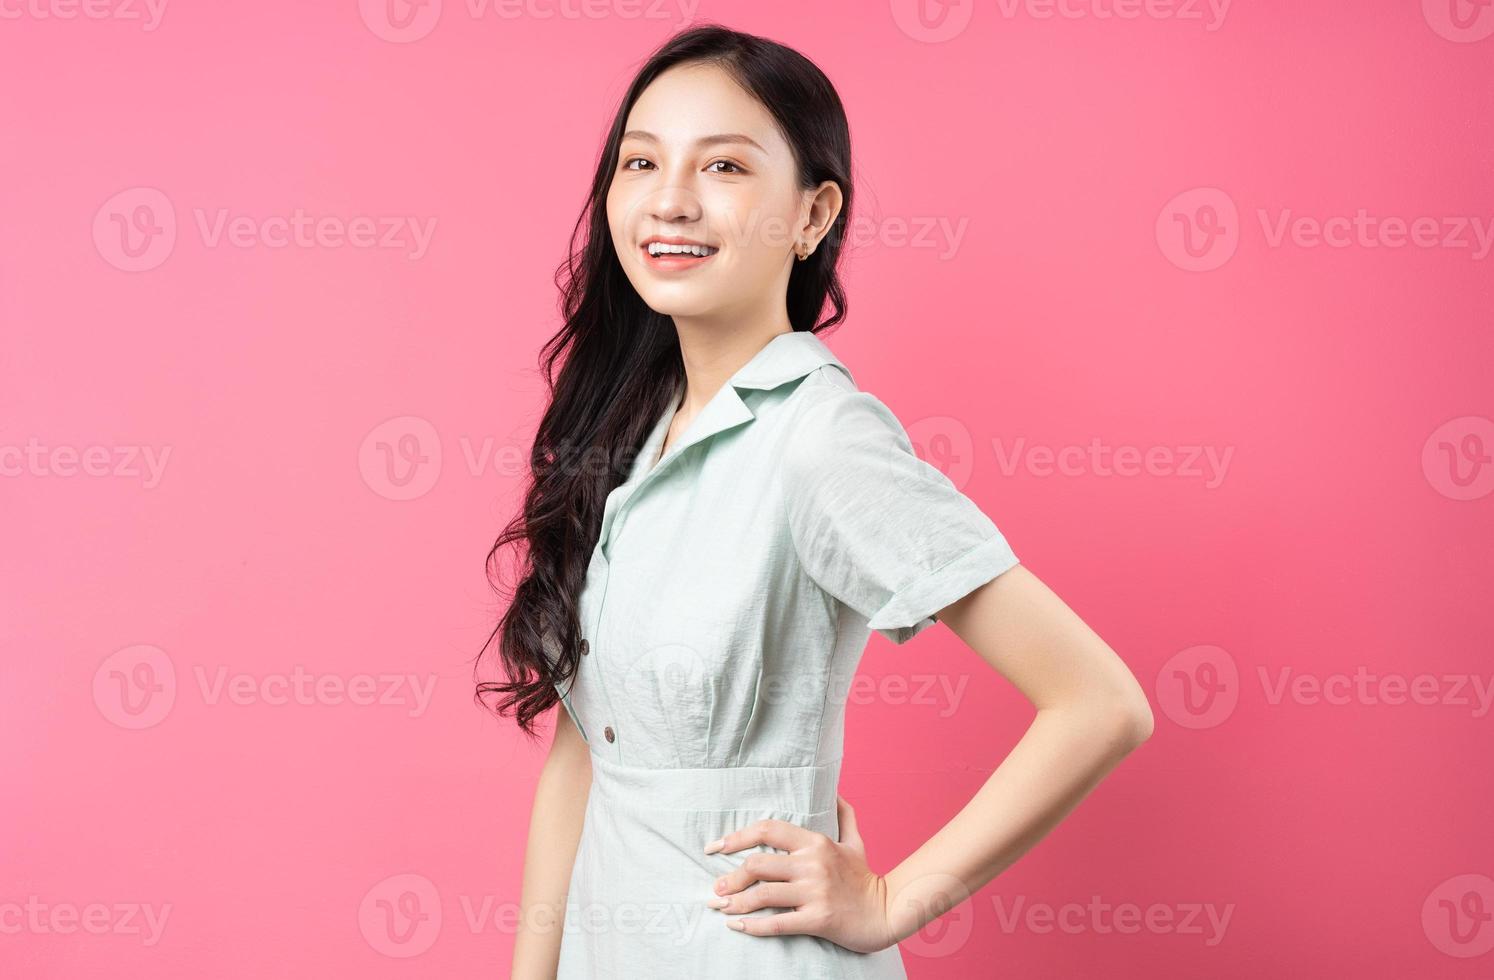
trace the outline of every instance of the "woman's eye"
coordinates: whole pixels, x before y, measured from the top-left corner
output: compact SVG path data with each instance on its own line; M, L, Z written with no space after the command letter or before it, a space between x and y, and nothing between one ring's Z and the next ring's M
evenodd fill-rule
M707 172L736 174L746 172L743 168L731 161L719 160L708 165ZM652 164L644 158L635 157L625 159L620 167L625 170L641 170L645 167L634 167L633 164L644 164L651 168ZM730 168L729 170L711 170L719 166Z

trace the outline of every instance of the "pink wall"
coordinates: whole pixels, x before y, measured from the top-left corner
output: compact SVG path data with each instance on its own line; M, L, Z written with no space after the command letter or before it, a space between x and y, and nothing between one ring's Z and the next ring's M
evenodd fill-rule
M920 19L916 3L576 3L431 0L400 28L377 2L197 4L7 0L0 4L0 521L0 741L0 974L9 977L491 977L507 972L530 794L542 756L470 703L469 663L494 616L481 561L520 487L519 463L541 404L534 354L556 324L552 281L613 102L648 49L693 16L776 37L816 58L840 88L853 119L862 240L849 261L852 321L828 342L1005 531L1020 556L1128 660L1155 699L1157 735L1035 852L903 949L912 977L1487 977L1494 969L1491 608L1494 526L1494 255L1494 7L1457 0L1309 4L1274 0L983 0ZM887 869L958 809L1026 727L1031 708L943 628L900 649L874 636L850 714L844 794L855 804L875 868Z

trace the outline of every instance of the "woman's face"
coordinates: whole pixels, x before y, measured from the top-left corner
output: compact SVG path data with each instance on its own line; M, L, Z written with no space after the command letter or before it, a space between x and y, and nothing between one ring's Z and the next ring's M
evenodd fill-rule
M816 245L839 210L840 193L833 181L809 191L799 188L793 155L766 109L716 65L679 65L660 75L642 92L629 113L606 203L612 240L628 278L649 307L665 315L711 319L758 318L780 316L796 244ZM679 255L649 256L648 241L681 239L715 249L706 257Z

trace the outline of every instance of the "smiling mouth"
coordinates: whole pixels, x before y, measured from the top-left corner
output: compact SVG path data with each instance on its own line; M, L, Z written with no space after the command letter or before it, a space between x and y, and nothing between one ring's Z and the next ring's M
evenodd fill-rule
M702 245L679 245L656 242L649 242L640 247L649 266L665 270L692 268L702 265L718 252L718 248Z

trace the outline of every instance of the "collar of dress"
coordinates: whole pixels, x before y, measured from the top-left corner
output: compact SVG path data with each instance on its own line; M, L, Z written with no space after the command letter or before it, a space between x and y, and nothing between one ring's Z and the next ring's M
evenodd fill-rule
M803 377L825 364L833 364L852 378L851 372L818 336L807 330L777 334L731 376L701 410L658 463L653 463L672 419L681 391L677 386L664 411L655 421L632 465L629 476L609 497L605 508L599 542L604 557L613 529L628 506L647 485L668 469L684 450L701 441L755 419L755 414L739 393L738 389L770 390Z

